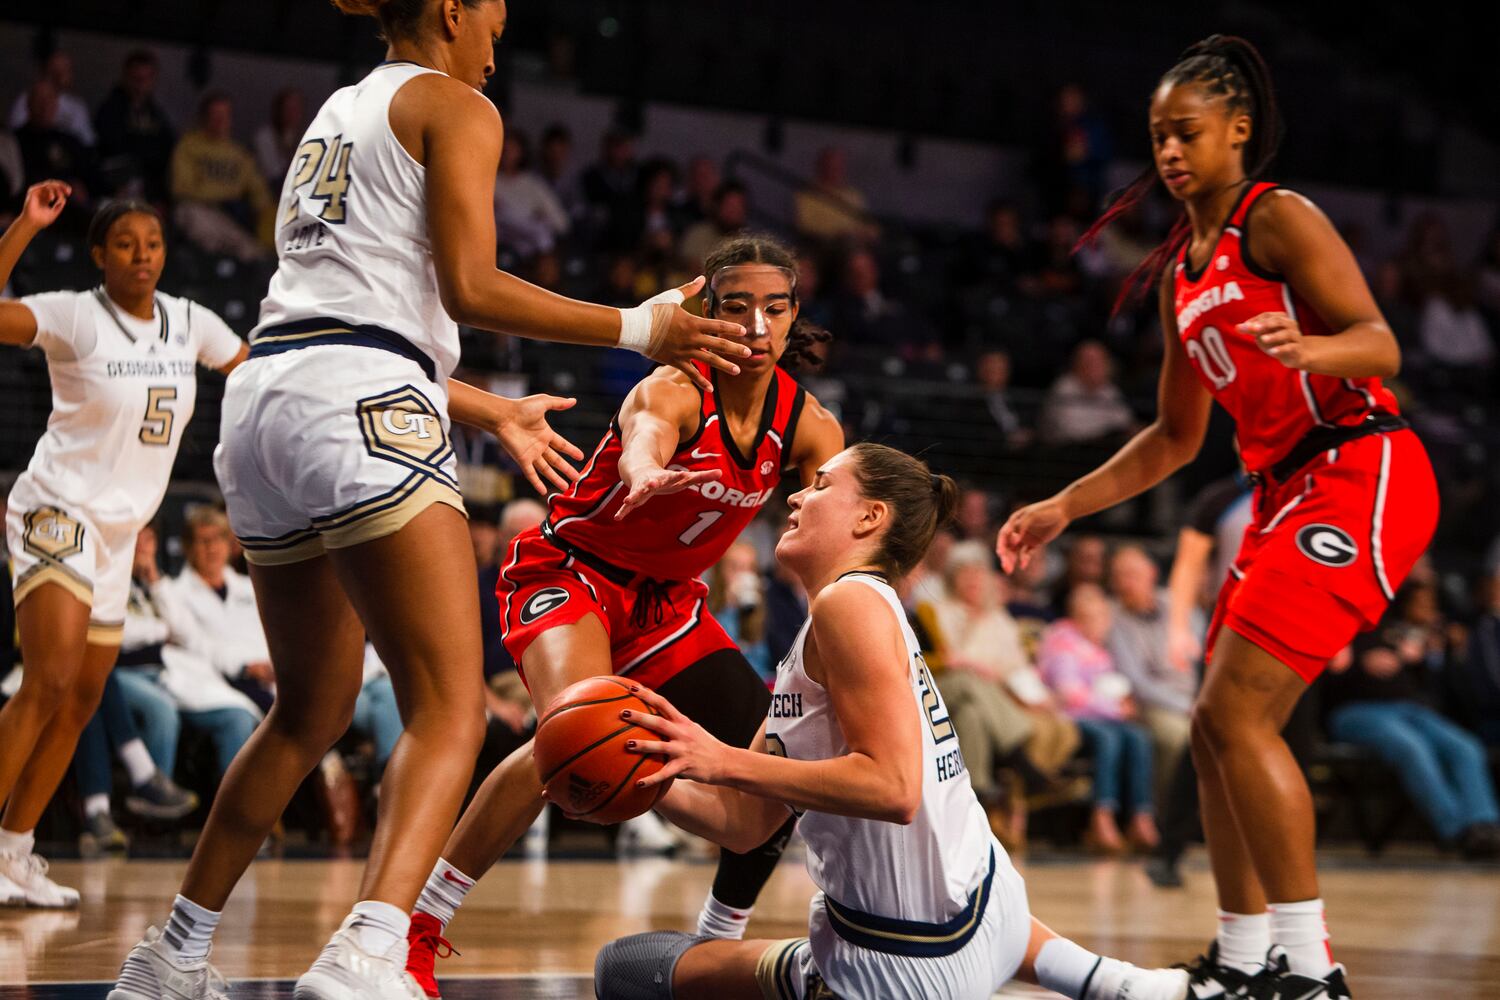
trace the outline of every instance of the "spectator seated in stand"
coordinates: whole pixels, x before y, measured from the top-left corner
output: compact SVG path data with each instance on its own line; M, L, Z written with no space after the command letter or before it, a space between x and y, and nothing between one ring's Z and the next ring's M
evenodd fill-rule
M104 191L115 196L141 198L153 202L164 202L167 196L169 167L176 140L175 128L155 97L160 65L156 55L148 50L135 50L126 56L120 78L97 110L94 121L98 139L99 170Z
M25 123L16 128L14 134L21 156L23 168L23 186L28 187L51 178L67 182L72 188L60 222L67 229L78 231L85 229L92 212L91 190L95 179L93 151L73 134L62 127L59 117L59 98L57 89L49 80L44 79L34 82L25 95L28 113Z
M722 182L715 192L712 216L688 227L683 234L678 250L681 259L699 269L711 249L723 240L744 230L749 219L749 204L748 191L743 184L733 180Z
M228 254L246 263L268 258L275 210L273 199L252 153L232 137L233 105L229 95L214 91L200 100L197 127L183 135L173 152L170 171L172 195L176 202L174 220L189 241L207 253Z
M131 694L113 670L105 683L99 707L80 735L74 754L73 768L84 824L79 840L79 850L86 857L127 850L128 836L115 824L111 810L111 794L113 787L112 756L122 764L130 785L124 806L134 816L158 820L178 820L197 809L199 796L176 785L161 768L171 769L176 761L152 757L153 746L165 755L168 747L175 747L181 723L170 697L155 692L144 698L136 688Z
M286 86L273 96L270 119L255 132L254 151L258 168L273 190L279 191L308 125L305 97L300 89Z
M1494 566L1480 585L1480 611L1468 636L1465 656L1455 668L1453 685L1457 690L1457 701L1469 726L1489 748L1500 748L1500 566Z
M1061 713L1024 650L1019 627L1004 606L1004 582L995 569L991 546L973 539L955 544L946 558L944 593L931 603L918 603L917 612L941 657L936 679L954 724L975 791L990 812L992 825L1011 845L1025 843L1025 794L1051 791L1061 768L1079 747L1078 727ZM1002 769L1021 779L1018 787L1002 787Z
M171 583L175 598L194 621L211 662L233 687L245 694L264 711L269 709L274 698L274 674L251 580L230 566L232 538L227 517L215 507L201 504L188 512L182 533L186 566Z
M1048 390L1039 419L1039 433L1043 444L1111 447L1122 442L1138 426L1120 388L1114 383L1113 361L1105 347L1097 341L1087 340L1075 347L1069 370L1058 378Z
M493 201L499 245L524 260L552 251L559 240L567 235L571 226L571 220L562 202L543 177L531 168L530 142L525 132L512 128L507 130L495 184Z
M1334 661L1330 668L1324 695L1328 735L1334 740L1370 749L1398 774L1402 787L1433 828L1440 842L1470 858L1500 857L1500 812L1482 741L1430 707L1434 669L1443 670L1445 637L1436 622L1436 594L1429 585L1407 582L1379 627L1356 638L1352 657Z
M1110 591L1114 599L1113 622L1107 644L1117 670L1130 682L1134 698L1140 710L1140 721L1151 734L1156 762L1157 788L1161 788L1187 748L1190 729L1190 714L1198 685L1191 665L1174 665L1169 647L1169 596L1165 588L1158 587L1159 569L1144 549L1132 544L1118 548L1109 562ZM1194 611L1189 627L1195 635L1203 632L1202 616Z
M1067 601L1067 617L1052 624L1043 637L1037 667L1064 710L1077 722L1084 746L1093 756L1094 807L1087 836L1089 846L1109 854L1122 853L1127 846L1116 820L1116 812L1128 817L1130 839L1138 849L1151 850L1160 841L1154 821L1152 748L1148 733L1132 721L1139 715L1128 680L1118 673L1105 645L1112 625L1111 606L1102 589L1094 584L1078 584Z
M87 148L95 146L96 136L87 104L72 91L74 72L71 56L65 51L55 50L41 64L37 80L46 82L56 96L57 104L54 120L55 126L75 139L80 146ZM10 129L19 130L29 122L34 112L28 93L23 92L12 105L8 122Z
M765 639L765 586L756 549L748 542L740 541L731 545L709 576L708 606L710 611L768 687L774 684L777 664L770 660Z
M212 661L212 642L200 629L191 611L185 607L173 582L161 574L157 561L157 533L148 525L137 536L130 594L120 655L115 673L131 702L152 703L161 712L167 699L189 729L206 732L215 748L219 776L226 770L261 718L260 707L230 685ZM176 731L165 732L152 748L153 760L176 761Z
M799 236L818 243L829 244L845 239L870 240L878 238L879 230L869 215L865 195L847 181L847 154L840 147L828 146L818 152L812 184L796 192L794 202L795 228Z

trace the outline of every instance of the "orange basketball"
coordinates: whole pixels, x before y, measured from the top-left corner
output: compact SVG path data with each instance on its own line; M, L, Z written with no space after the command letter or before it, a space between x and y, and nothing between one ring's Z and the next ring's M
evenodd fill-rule
M635 782L661 769L664 758L628 752L623 748L629 739L659 740L656 734L620 719L621 710L656 714L629 690L633 683L612 675L586 679L568 687L549 704L541 718L535 738L533 756L537 770L550 799L569 814L604 824L618 823L644 813L651 808L670 783L643 789L635 787Z

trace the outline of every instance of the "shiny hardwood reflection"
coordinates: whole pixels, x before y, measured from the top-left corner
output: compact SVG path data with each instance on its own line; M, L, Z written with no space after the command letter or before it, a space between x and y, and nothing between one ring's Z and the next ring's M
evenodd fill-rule
M599 944L621 934L655 928L690 927L714 871L705 863L647 859L630 861L512 861L501 864L478 886L448 934L462 954L440 964L440 974L472 981L450 995L590 997L586 977ZM1362 1000L1500 998L1500 870L1434 864L1408 867L1332 866L1323 874L1338 958L1350 966L1355 993ZM184 862L110 860L56 863L54 876L81 889L86 905L76 913L0 910L0 984L31 984L29 991L0 986L0 1000L103 999L106 985L61 990L41 984L111 980L124 953L149 924L162 922ZM1192 957L1214 927L1211 885L1201 860L1193 861L1185 890L1153 889L1137 864L1108 861L1039 862L1024 866L1033 911L1054 928L1098 950L1142 964L1167 964ZM300 974L347 911L360 881L357 861L258 861L227 909L213 959L230 979L282 979ZM801 864L787 862L778 870L755 913L751 935L783 938L803 933L812 886ZM262 983L236 997L289 996L286 984ZM1004 996L1043 996L1016 986Z

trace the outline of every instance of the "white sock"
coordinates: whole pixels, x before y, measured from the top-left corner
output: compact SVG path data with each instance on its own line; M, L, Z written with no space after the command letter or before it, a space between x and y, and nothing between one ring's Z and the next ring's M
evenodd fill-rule
M162 939L173 953L178 965L188 965L205 959L209 954L213 935L221 916L221 912L210 911L179 894L175 898L172 910L162 933Z
M97 815L110 813L110 801L107 793L97 793L86 796L83 802L83 810L86 817L91 818Z
M1286 949L1290 970L1301 975L1324 979L1334 966L1322 898L1299 902L1271 904L1269 920L1271 942Z
M748 920L754 907L732 908L721 902L710 892L705 901L697 921L697 935L711 938L729 940L743 940Z
M139 787L150 781L158 769L142 739L135 738L120 746L117 751L117 755L126 768L132 787Z
M444 859L439 858L420 895L415 907L415 911L433 916L445 927L453 918L457 909L461 906L466 895L475 886L475 880L466 875Z
M1269 913L1249 914L1239 914L1219 910L1216 940L1218 944L1218 959L1222 965L1252 974L1264 966L1267 953L1271 945L1271 917Z
M1035 961L1035 971L1040 985L1073 1000L1088 1000L1092 997L1112 996L1116 994L1119 982L1130 967L1125 963L1090 952L1069 939L1058 937L1049 940L1042 946Z
M34 830L19 833L0 828L0 854L12 855L25 857L31 854L35 845Z
M395 960L399 957L399 966L404 969L406 960L406 940L410 925L410 916L395 905L383 902L367 900L356 903L351 912L357 918L352 928L361 949L372 955L390 956ZM399 955L391 955L399 946Z

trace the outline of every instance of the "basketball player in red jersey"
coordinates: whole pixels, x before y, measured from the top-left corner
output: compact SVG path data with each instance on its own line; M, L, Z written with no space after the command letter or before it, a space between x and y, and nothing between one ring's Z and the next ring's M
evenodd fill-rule
M575 484L552 498L547 521L515 538L504 557L498 588L504 640L540 710L570 683L592 676L616 673L652 687L733 746L749 746L770 706L769 691L706 608L707 587L697 578L720 558L776 490L785 468L794 467L805 484L843 445L842 427L785 370L828 334L799 321L793 254L765 236L725 240L705 260L707 316L742 324L753 352L734 377L711 374L714 390L705 393L680 371L661 367L633 388ZM462 817L416 905L408 968L430 997L438 996L432 959L448 947L441 932L468 890L532 823L543 803L529 743L494 770ZM742 937L749 911L781 853L793 820L748 854L725 853L698 925L700 935ZM558 804L583 818L603 803L579 800Z
M1355 634L1374 625L1434 531L1439 501L1427 455L1380 379L1399 370L1399 348L1345 243L1325 216L1305 197L1260 181L1274 154L1281 127L1268 73L1255 48L1239 38L1214 36L1189 48L1156 89L1149 114L1155 165L1098 222L1087 239L1145 194L1158 175L1187 213L1133 278L1161 279L1159 304L1167 344L1156 420L1101 467L1049 499L1016 511L1001 530L996 547L1007 570L1026 563L1037 547L1059 535L1070 522L1151 488L1194 457L1202 442L1212 399L1234 416L1243 462L1256 479L1255 516L1221 592L1209 637L1209 665L1193 716L1192 749L1200 780L1203 818L1221 910L1217 942L1193 966L1195 996L1349 997L1342 967L1333 964L1316 875L1312 797L1279 731L1305 687Z

